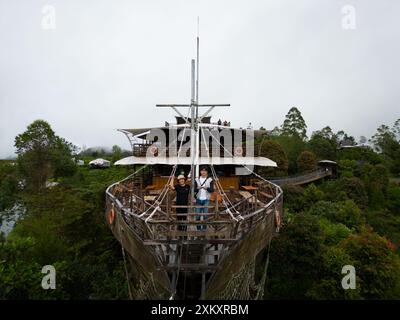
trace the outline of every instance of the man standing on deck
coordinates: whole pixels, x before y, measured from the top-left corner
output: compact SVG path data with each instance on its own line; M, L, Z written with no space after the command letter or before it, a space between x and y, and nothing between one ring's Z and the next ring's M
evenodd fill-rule
M208 212L208 207L210 203L211 193L214 192L214 182L212 178L208 176L208 170L206 167L202 167L200 171L200 177L195 179L196 204L198 206L204 206L202 207L196 208L196 213L202 213L202 215L196 215L196 221L205 220L209 217L206 215ZM197 230L206 230L206 225L197 225Z
M169 188L176 191L176 205L181 207L176 208L177 218L179 220L186 220L187 212L188 201L190 192L190 186L186 184L186 180L184 175L180 174L177 178L178 183L174 187L174 182L172 178ZM182 225L178 225L178 230L182 231L186 231L186 226Z

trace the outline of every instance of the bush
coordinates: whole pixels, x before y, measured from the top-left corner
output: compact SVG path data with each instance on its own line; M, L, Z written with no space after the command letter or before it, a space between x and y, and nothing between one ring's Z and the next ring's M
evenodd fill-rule
M285 207L294 212L300 212L304 211L304 207L303 200L304 189L302 187L293 185L285 185L281 187L283 188L282 189L285 197L284 204Z
M387 200L386 204L388 209L396 216L400 216L400 186L394 184L390 184L387 190Z
M344 265L354 265L355 263L353 259L346 253L344 249L334 246L328 248L322 255L323 265L323 269L321 273L321 279L315 282L311 288L307 291L307 297L313 299L329 299L333 300L354 299L358 299L362 298L360 292L360 285L354 290L346 290L342 289L341 280L343 276L341 272Z
M305 188L303 202L304 200L304 208L305 210L312 206L314 203L322 200L326 197L325 196L324 192L322 191L312 183Z
M361 210L357 206L352 200L346 200L342 202L319 201L312 206L308 212L312 215L316 216L325 217L332 222L337 223L341 223L347 227L351 229L355 229L360 226L362 221L361 216Z
M392 241L396 244L398 252L400 254L400 232L399 228L400 224L400 216L393 215L389 210L383 209L378 210L369 210L367 213L367 223L372 227L374 231L378 233L379 235L388 237Z
M322 231L324 242L327 245L333 245L338 243L342 240L346 238L350 235L351 231L348 227L341 223L334 223L329 220L326 218L322 218L318 221L320 227Z
M393 244L389 241L368 229L364 229L360 234L351 235L340 244L340 247L344 249L347 254L354 260L354 266L360 280L357 284L360 288L362 297L368 299L400 299L400 257L395 254Z
M368 203L368 199L364 184L359 178L355 177L347 178L348 177L344 177L339 180L339 185L338 183L339 190L344 191L349 199L353 199L356 203L356 204L362 208L366 207Z
M321 243L322 236L320 228L316 218L312 216L304 214L297 214L294 219L283 228L279 237L272 240L270 258L269 275L265 290L267 299L302 299L306 298L306 293L312 286L315 280L320 277L322 248Z
M342 177L352 177L354 176L357 169L357 163L355 160L351 160L345 159L346 160L342 160L338 161L338 171Z

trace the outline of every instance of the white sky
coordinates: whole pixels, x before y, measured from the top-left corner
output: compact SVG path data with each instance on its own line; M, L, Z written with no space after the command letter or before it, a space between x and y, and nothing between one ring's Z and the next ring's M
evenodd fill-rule
M269 129L281 124L289 108L295 105L301 110L310 132L329 125L336 131L342 129L356 137L363 135L370 137L379 125L385 123L391 125L400 115L399 101L400 95L400 1L394 0L336 0L217 1L159 0L136 1L110 0L0 0L0 158L13 154L14 137L25 130L26 126L36 119L44 119L50 123L57 134L80 146L110 146L116 143L128 149L127 139L115 129L155 126L162 125L174 116L173 110L155 109L155 103L188 103L190 98L190 59L195 57L196 16L200 16L200 103L232 103L230 109L220 109L213 114L215 121L219 118L230 120L234 127L246 126L251 121L256 128L263 126ZM348 31L342 27L343 5L353 5L356 11L356 28ZM48 30L42 28L44 5L53 5L56 15L56 29Z

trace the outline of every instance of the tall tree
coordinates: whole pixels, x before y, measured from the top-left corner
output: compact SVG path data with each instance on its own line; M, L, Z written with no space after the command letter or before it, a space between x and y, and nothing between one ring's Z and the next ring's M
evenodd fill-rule
M18 162L20 170L30 188L39 191L44 187L47 179L51 177L55 172L62 175L63 168L72 158L72 152L74 149L72 145L56 135L49 124L43 120L37 120L28 126L26 131L16 137L15 140L16 153L18 154Z
M118 145L114 145L112 148L112 161L114 162L120 160L122 156L122 150Z
M287 114L281 128L282 130L282 134L289 136L294 136L298 137L304 141L307 137L306 132L307 126L301 114L300 110L295 107L292 107Z
M392 129L386 125L381 125L377 130L377 132L372 136L371 140L374 145L376 150L382 153L382 154L391 158L395 157L397 152L400 147L400 143L397 139L397 129L395 125Z
M397 119L392 128L386 125L382 125L378 128L376 133L372 136L371 141L374 146L376 151L380 152L387 162L388 166L393 173L398 174L400 173L400 119Z
M341 130L337 132L336 136L337 142L339 146L352 146L356 145L356 142L354 137L349 135L342 130Z
M54 148L56 141L56 135L48 123L42 120L37 120L28 126L26 131L15 138L16 153L18 154L18 163L22 174L28 180L27 182L37 190L39 190L44 186L46 181L52 173L51 161L52 159L52 151Z
M334 160L336 159L337 147L338 147L337 142L337 137L329 126L328 126L320 130L313 132L310 140L308 143L311 150L316 154L317 158L322 159L327 159Z
M77 167L75 162L72 157L77 151L77 147L63 138L56 136L55 143L55 147L52 153L52 161L54 172L54 178L72 176L76 171Z

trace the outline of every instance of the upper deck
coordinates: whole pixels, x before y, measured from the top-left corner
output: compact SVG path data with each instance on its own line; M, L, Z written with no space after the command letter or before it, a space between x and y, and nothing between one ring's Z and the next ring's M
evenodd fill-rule
M153 177L150 183L146 184L134 177L130 177L118 183L111 185L107 190L107 204L108 212L113 210L115 214L120 215L138 238L145 243L154 244L183 242L201 242L220 243L236 241L240 239L260 222L268 216L273 218L277 227L280 225L282 213L282 191L280 187L269 182L256 177L249 177L245 180L245 184L241 184L238 177L219 177L215 183L218 187L212 195L207 213L196 213L197 205L190 203L186 206L176 206L176 192L163 187L169 182L167 177ZM185 208L188 213L178 213L177 208ZM197 230L199 225L204 225L206 230ZM200 220L194 218L200 216Z

